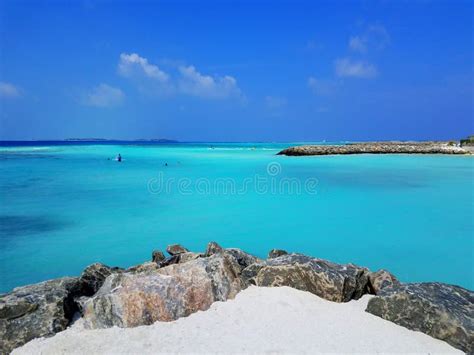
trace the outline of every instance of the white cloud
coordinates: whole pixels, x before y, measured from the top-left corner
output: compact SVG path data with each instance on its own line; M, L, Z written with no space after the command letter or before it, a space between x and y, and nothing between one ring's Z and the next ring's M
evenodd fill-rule
M121 89L110 86L103 83L93 88L90 93L87 94L83 100L84 105L99 107L111 107L116 106L122 103L125 97L125 96Z
M283 107L287 105L287 100L285 97L271 96L266 96L265 99L265 104L267 108L272 109L278 109Z
M179 69L180 76L178 86L179 92L188 95L206 98L216 98L214 99L226 98L232 96L240 96L241 92L237 85L236 79L227 75L222 77L214 76L204 75L197 71L195 67L191 65L192 66L180 66Z
M334 93L336 91L338 84L336 81L332 80L316 79L316 78L312 76L308 78L308 85L309 87L315 94L320 95L330 95Z
M342 58L344 59L339 59L335 61L335 65L336 75L339 77L369 78L373 78L377 76L378 73L376 67L373 65L363 61L352 61L347 58Z
M118 66L118 71L122 76L127 77L144 76L162 82L167 82L169 78L169 75L163 71L157 66L149 63L147 58L141 57L135 53L129 54L123 52L120 56L120 60Z
M222 76L201 74L193 65L183 65L182 62L167 60L163 61L168 69L168 73L162 70L156 65L149 62L147 58L142 57L135 53L130 54L122 53L119 60L118 69L119 74L132 80L141 92L150 95L168 96L173 95L187 95L210 99L221 99L231 97L238 97L243 98L240 90L234 77L227 75Z
M364 30L362 34L350 37L349 42L349 48L354 51L363 53L367 52L369 48L375 48L380 50L386 47L390 42L390 37L386 29L381 25L370 25Z
M367 50L367 42L363 37L357 36L352 36L349 41L349 45L350 49L363 53L365 53Z
M16 98L20 96L21 96L21 90L17 87L10 83L4 82L0 82L0 97L9 98Z

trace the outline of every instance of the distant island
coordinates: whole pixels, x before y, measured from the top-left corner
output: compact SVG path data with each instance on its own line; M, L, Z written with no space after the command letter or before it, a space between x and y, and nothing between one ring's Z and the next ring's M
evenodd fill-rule
M64 141L73 142L143 142L164 143L177 143L180 141L174 140L161 138L157 139L143 139L125 140L117 139L95 138L66 138L68 139L64 139Z
M63 140L66 141L109 141L109 139L101 138L67 138Z
M147 142L164 143L179 143L179 141L175 140L167 139L163 139L163 138L161 139L137 139L133 141L138 142Z
M279 152L278 155L297 156L326 155L368 154L459 154L473 154L473 146L465 143L470 139L459 142L451 141L430 141L420 142L406 141L408 142L393 141L367 142L325 145L307 145L291 147L285 149Z

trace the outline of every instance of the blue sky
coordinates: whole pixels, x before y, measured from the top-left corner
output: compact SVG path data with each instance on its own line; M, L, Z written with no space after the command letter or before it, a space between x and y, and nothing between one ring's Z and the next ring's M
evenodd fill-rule
M232 1L211 2L199 1L176 2L138 1L0 1L0 139L60 139L70 137L99 137L125 139L166 137L186 141L298 141L333 140L418 139L446 139L459 138L473 133L473 1L314 1L308 2Z

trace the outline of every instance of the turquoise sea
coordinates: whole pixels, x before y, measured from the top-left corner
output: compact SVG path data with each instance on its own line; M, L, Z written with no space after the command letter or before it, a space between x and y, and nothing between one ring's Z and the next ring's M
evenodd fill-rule
M14 287L66 275L77 275L89 264L98 261L111 265L126 267L149 260L153 249L164 249L170 243L180 243L192 250L203 250L209 241L216 241L226 247L239 247L263 258L271 248L281 248L344 263L351 262L374 269L386 268L404 281L442 281L474 289L474 158L464 156L402 155L373 155L298 157L276 156L277 151L294 144L247 143L121 144L66 144L50 143L4 144L0 148L0 293ZM124 159L120 164L113 159L119 152Z

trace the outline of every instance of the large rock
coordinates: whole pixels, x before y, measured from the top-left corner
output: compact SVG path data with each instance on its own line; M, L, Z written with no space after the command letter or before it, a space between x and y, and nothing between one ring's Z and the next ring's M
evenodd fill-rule
M185 263L199 258L203 256L201 253L190 252L186 252L186 253L179 254L178 264L179 263Z
M162 265L155 263L157 262L144 262L146 263L139 264L131 267L126 270L126 272L133 273L137 273L148 272L158 270L161 266Z
M162 262L163 261L166 259L164 253L158 250L154 250L152 253L152 261L156 263Z
M106 278L113 273L120 272L124 270L117 267L110 267L101 263L95 263L88 266L83 272L80 277L80 281L83 285L84 295L87 296L91 296L97 292L102 285Z
M310 292L328 300L338 302L345 302L356 299L369 292L368 283L368 269L349 264L345 265L336 264L325 260L314 258L299 254L289 254L255 263L243 270L243 278L253 285L269 287L288 286L301 290Z
M188 252L190 251L179 244L174 244L172 245L167 246L166 251L172 256Z
M272 259L270 258L275 258L283 255L287 255L288 253L287 251L279 249L272 249L268 254L267 258Z
M261 262L262 260L237 248L227 248L224 250L224 254L228 255L235 259L240 266L241 271L242 270L255 263Z
M223 252L224 250L218 243L214 242L209 242L206 248L205 255L207 257L213 255L217 253Z
M376 296L369 301L366 311L412 330L420 331L434 337L445 341L453 346L470 354L474 353L474 292L468 290L461 287L439 283L414 283L410 284L403 284L397 287L384 289Z
M156 264L158 268L160 268L175 264L185 263L189 261L194 260L203 256L203 255L199 253L189 252L183 252L185 253L180 253L169 257L162 261Z
M392 274L386 270L382 269L374 272L369 273L369 285L371 289L371 293L378 294L382 289L391 287L395 287L400 285L400 283L396 277Z
M199 310L207 310L214 301L224 301L235 296L245 285L239 276L240 267L233 258L223 254L217 254L206 258L200 258L183 263L175 264L152 271L139 273L125 273L113 274L107 278L104 284L97 294L84 303L84 318L86 326L90 328L104 328L113 326L126 327L132 327L151 324L157 321L169 321L187 316Z
M82 285L78 278L61 278L27 286L16 288L11 292L0 296L0 354L6 354L18 347L35 338L51 336L67 327L77 309L74 298L81 296L83 294Z

